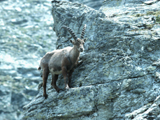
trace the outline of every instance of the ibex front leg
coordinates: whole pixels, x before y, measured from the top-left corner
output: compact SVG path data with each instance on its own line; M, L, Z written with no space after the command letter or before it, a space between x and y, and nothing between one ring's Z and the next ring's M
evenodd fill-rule
M68 81L69 82L67 71L66 66L63 66L62 69L62 74L64 78L65 84L65 89L69 89Z
M55 89L58 93L61 89L58 88L56 84L57 78L58 80L58 75L52 75L52 80L51 84Z
M69 73L68 76L69 79L68 84L70 88L71 86L71 80L72 74L74 70L73 68Z

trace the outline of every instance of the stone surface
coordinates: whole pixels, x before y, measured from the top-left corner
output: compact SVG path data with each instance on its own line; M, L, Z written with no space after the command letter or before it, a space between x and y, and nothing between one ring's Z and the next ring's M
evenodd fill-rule
M30 120L38 119L39 120L46 119L50 120L54 119L77 120L81 119L88 120L95 119L106 120L141 119L154 119L158 120L160 118L159 111L159 103L160 87L159 78L160 68L159 64L160 58L160 37L159 24L160 2L157 1L149 5L144 4L145 0L133 4L133 0L128 0L126 5L118 4L116 8L115 1L109 12L109 7L103 7L99 10L95 10L82 4L68 2L66 1L52 6L52 13L54 21L53 29L56 33L58 39L56 45L58 49L70 45L69 40L70 34L64 30L60 30L61 26L65 25L73 29L76 35L79 36L84 24L87 25L85 36L87 40L85 44L85 51L82 53L80 58L84 62L77 68L76 68L72 76L71 87L73 88L58 93L51 87L50 83L51 83L50 79L48 80L47 87L48 98L46 99L42 96L43 92L43 88L41 87L38 95L28 104L24 108L25 111L23 119ZM62 77L59 77L57 85L60 86L64 84Z
M104 0L68 0L71 2L78 2L82 4L84 4L88 6L97 10L103 5Z
M58 0L61 1L67 1L75 3L79 3L84 4L92 8L97 10L104 4L104 0Z
M52 29L53 21L51 14L51 1L47 0L46 1L40 0L36 1L32 0L0 0L0 120L21 120L23 113L23 106L28 103L36 96L38 92L37 88L38 84L41 80L40 74L37 70L39 63L41 57L48 51L55 48L56 36Z
M126 120L146 120L150 119L159 120L160 118L160 96L157 96L157 97L154 101L153 103L149 103L136 110L131 113L126 114L125 117Z

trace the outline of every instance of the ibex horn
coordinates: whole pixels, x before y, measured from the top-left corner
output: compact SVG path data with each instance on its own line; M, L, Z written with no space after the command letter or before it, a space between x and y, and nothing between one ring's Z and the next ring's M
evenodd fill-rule
M86 25L87 24L85 24L82 31L81 35L81 39L83 39L85 33Z
M70 28L66 26L62 26L61 29L63 28L68 30L72 36L75 41L77 40L77 38L75 34L72 30L71 28L70 30Z

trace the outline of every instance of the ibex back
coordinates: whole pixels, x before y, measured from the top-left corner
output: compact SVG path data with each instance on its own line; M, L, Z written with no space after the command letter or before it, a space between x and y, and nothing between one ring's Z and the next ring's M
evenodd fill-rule
M46 99L48 96L46 93L46 85L49 73L53 74L52 75L52 80L51 84L55 89L58 92L61 90L57 87L56 82L58 78L58 75L62 73L63 76L65 81L65 89L68 89L70 86L71 76L73 71L75 67L78 63L78 59L79 59L80 52L83 52L84 48L83 46L86 39L84 39L84 34L86 27L86 25L84 25L81 35L81 38L77 38L73 31L69 28L65 26L61 27L69 31L74 40L70 40L73 45L73 47L68 47L61 49L46 53L42 59L41 59L39 68L37 69L39 70L42 68L43 87L44 90L43 95Z

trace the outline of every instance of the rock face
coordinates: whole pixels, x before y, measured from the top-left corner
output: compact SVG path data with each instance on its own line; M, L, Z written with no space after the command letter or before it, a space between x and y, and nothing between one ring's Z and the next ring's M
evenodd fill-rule
M56 36L52 29L53 24L53 20L51 14L51 7L50 1L37 0L39 1L30 0L26 2L26 0L0 0L0 12L1 10L0 17L0 120L21 120L23 113L23 106L30 102L38 93L37 86L41 79L40 74L37 70L39 63L40 58L48 51L56 48L55 44Z
M97 10L103 5L103 1L105 0L68 0L71 2L77 2L82 3L88 6Z
M86 120L96 119L99 120L129 120L133 119L137 120L152 119L158 120L160 117L160 61L160 15L160 2L156 1L152 4L146 4L148 1L142 1L142 3L138 3L133 6L129 5L129 0L127 5L118 5L117 9L110 7L103 7L98 11L81 4L68 2L61 2L57 4L53 4L52 13L54 21L53 30L55 31L58 38L56 44L58 49L70 45L69 40L70 34L64 30L60 30L63 25L70 27L74 31L77 36L79 36L85 23L87 26L85 36L87 40L85 44L85 51L82 53L80 59L84 62L77 68L76 68L72 76L71 89L57 93L50 85L51 81L48 79L47 88L48 98L44 99L42 95L43 93L43 88L41 87L38 95L28 104L24 107L25 113L23 120L33 120L37 119L39 120L46 119L50 120L54 119L77 120L81 119ZM64 83L63 77L59 77L57 85L61 87Z

